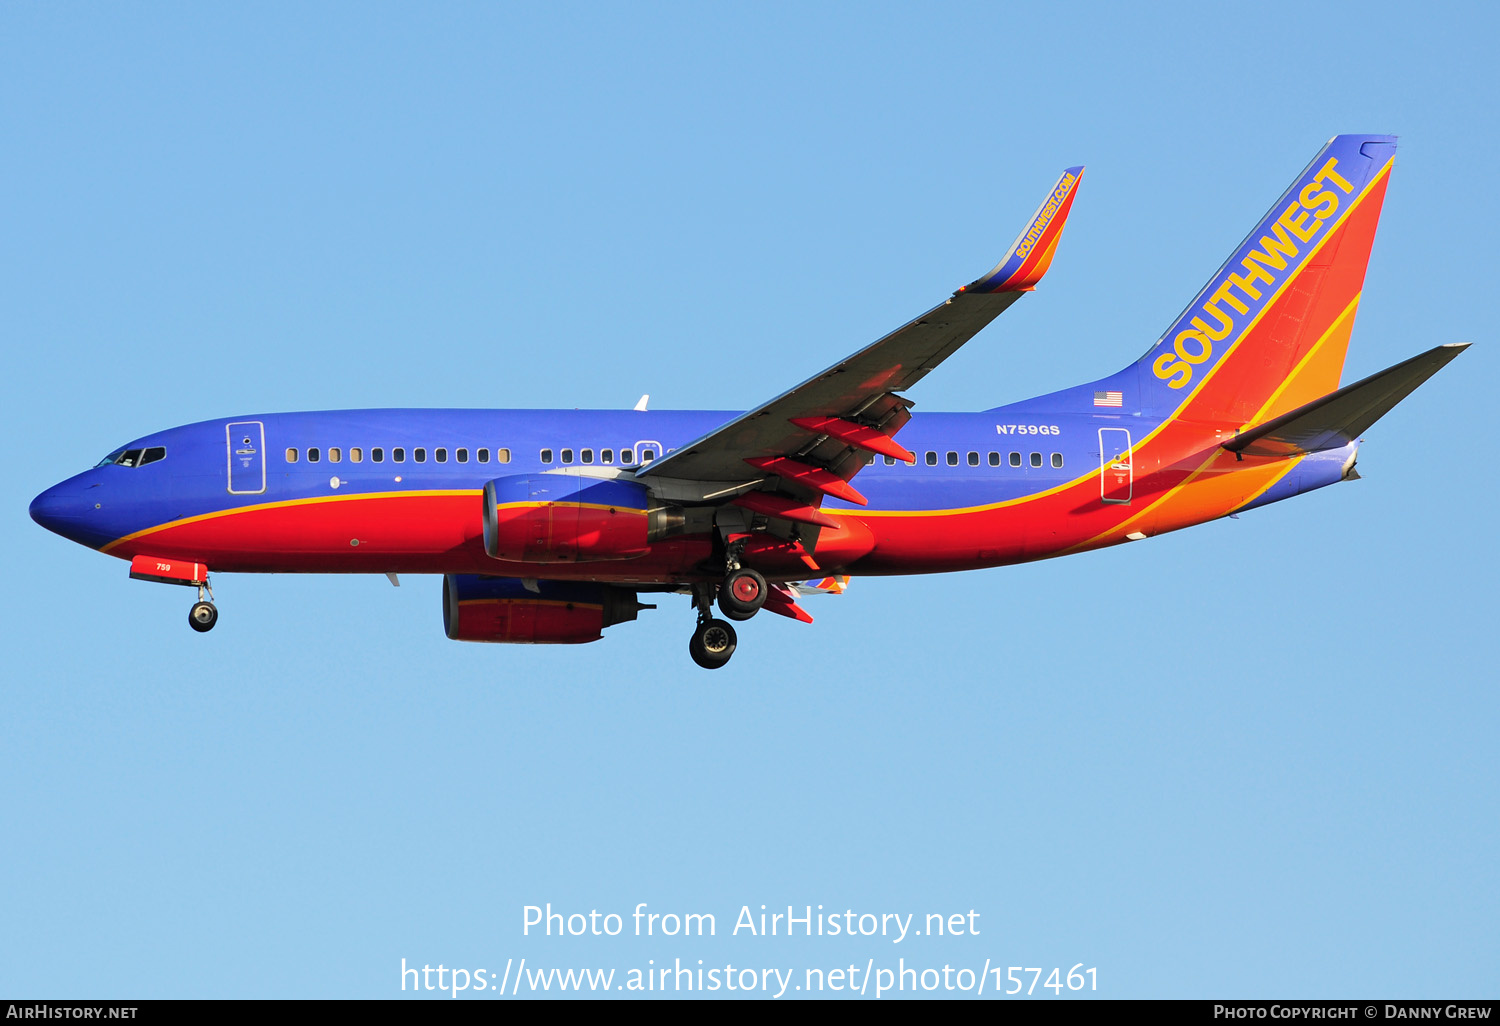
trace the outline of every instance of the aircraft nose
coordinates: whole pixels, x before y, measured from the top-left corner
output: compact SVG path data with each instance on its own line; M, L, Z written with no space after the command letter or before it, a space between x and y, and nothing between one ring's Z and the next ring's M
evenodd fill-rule
M75 484L64 482L48 489L37 496L30 504L29 511L31 518L37 523L48 530L67 537L71 527L76 527L83 518L85 507L85 497L82 489Z

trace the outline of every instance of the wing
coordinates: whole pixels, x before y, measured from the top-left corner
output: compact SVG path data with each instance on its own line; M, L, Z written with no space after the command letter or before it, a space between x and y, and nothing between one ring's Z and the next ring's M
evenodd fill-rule
M912 386L1034 286L1047 271L1072 204L1083 167L1067 168L1004 258L990 273L962 288L939 306L785 393L638 471L640 477L723 484L723 489L702 488L704 499L729 497L763 515L825 527L833 521L815 508L826 494L862 505L865 500L849 483L871 452L911 461L914 456L891 438L910 418L910 401L895 394Z

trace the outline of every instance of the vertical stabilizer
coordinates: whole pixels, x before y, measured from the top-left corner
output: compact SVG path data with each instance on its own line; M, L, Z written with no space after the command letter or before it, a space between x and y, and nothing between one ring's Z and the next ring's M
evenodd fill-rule
M1337 389L1396 145L1394 135L1340 135L1329 141L1136 367L1143 408L1152 414L1208 422L1242 424L1262 422Z

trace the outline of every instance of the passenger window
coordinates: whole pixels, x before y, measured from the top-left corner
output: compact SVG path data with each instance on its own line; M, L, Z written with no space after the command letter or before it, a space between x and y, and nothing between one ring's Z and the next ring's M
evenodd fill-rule
M574 457L574 451L570 448L565 448L561 450L561 463L566 465L573 463Z
M363 458L363 450L359 447L351 447L349 451L349 458L351 462L356 463L362 462Z
M165 458L166 452L165 447L150 447L143 451L140 463L141 466L159 461Z
M632 464L634 457L633 450L626 449L622 449L620 453L620 463L627 466Z
M507 464L511 462L511 450L508 448L498 448L496 452L497 461L502 464Z
M957 452L953 451L948 451L946 455L946 461L949 466L957 466L959 463L959 457Z
M540 449L540 461L544 464L551 464L553 461L553 450L549 448Z
M988 452L988 461L990 466L997 467L1001 465L1001 457L999 452L993 451Z
M614 453L612 449L607 448L600 451L600 463L606 465L614 463Z
M371 458L373 462L379 463L384 461L384 449L380 447L376 447L371 450Z
M1011 452L1009 455L1009 462L1011 467L1022 467L1022 458L1020 452Z
M650 448L643 450L641 457L641 462L644 463L653 461L656 457L656 451Z
M1055 452L1051 454L1051 465L1055 468L1062 468L1064 464L1063 459L1063 454Z
M925 461L928 466L936 466L938 462L938 454L934 451L927 451L925 455Z
M435 461L441 463L446 463L448 459L448 451L445 447L440 447L435 450Z
M469 450L466 448L460 448L456 450L456 459L458 463L467 463L469 460Z
M392 462L401 463L405 461L406 453L405 449L401 447L397 447L392 450Z
M490 460L490 450L487 448L480 448L477 452L477 460L481 463L488 463Z
M594 450L585 447L580 454L582 464L592 464L594 460Z
M285 459L287 463L294 463L298 462L298 449L289 447L285 452Z
M980 466L980 458L978 452L970 451L967 456L967 461L970 466Z
M329 461L335 463L340 462L342 457L341 450L339 447L330 447L327 454Z
M317 463L320 459L320 450L314 446L307 449L307 461L310 463Z
M423 447L416 447L413 451L413 457L415 462L422 463L426 461L427 455L427 450Z
M894 465L896 461L894 456L887 455L882 457L885 465L890 466Z
M1038 452L1034 452L1030 454L1030 463L1032 467L1039 468L1043 466L1042 454Z

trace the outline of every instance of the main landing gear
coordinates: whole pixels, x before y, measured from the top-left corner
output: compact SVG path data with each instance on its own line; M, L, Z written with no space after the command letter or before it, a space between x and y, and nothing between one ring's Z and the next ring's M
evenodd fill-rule
M193 630L201 633L209 631L215 626L218 618L217 610L212 601L212 592L206 581L198 586L198 593L199 601L192 606L189 613L188 621ZM204 599L205 591L208 596L208 600Z
M712 605L716 590L722 591L710 583L704 582L693 587L693 602L699 619L689 642L689 653L695 664L706 669L716 669L725 665L733 655L737 644L736 632L729 622L712 617Z
M729 621L745 621L754 616L765 604L770 589L764 577L752 568L734 566L718 587L707 583L698 585L694 591L694 604L698 613L698 623L690 639L689 652L696 665L708 669L716 669L726 664L734 653L737 643L735 630ZM717 606L726 620L713 618L711 610L717 592Z

